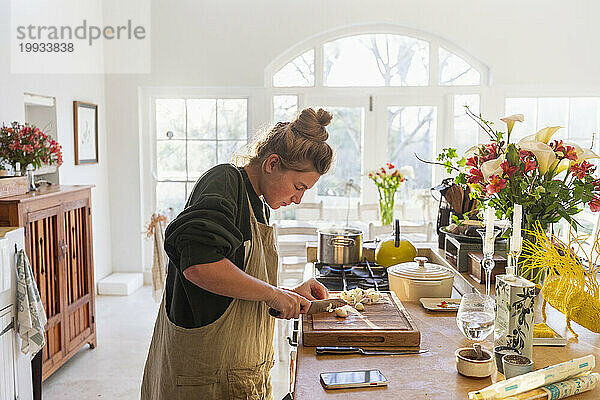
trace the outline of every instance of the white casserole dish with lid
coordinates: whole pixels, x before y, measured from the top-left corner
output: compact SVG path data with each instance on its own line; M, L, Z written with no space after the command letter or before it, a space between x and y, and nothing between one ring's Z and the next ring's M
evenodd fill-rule
M387 269L390 290L393 290L401 301L417 301L421 298L426 297L451 297L454 277L454 272L448 268L437 264L429 263L427 257L415 257L414 262L398 264Z

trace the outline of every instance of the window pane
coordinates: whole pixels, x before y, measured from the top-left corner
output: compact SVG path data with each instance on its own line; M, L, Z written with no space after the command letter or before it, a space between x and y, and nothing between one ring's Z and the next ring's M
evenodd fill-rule
M462 155L469 148L477 144L479 140L478 135L479 129L477 123L470 118L466 113L465 104L474 114L479 115L479 95L454 95L454 143L450 146L457 149L459 155Z
M335 150L336 155L331 172L330 172L319 179L317 187L317 194L321 196L347 196L346 191L346 184L349 179L353 179L355 185L360 186L361 162L361 141L363 126L363 108L335 107L325 107L334 116L327 128L330 136L328 142ZM358 197L359 194L354 190L349 193L353 197Z
M562 126L563 128L558 131L553 135L552 140L566 140L568 137L568 130L569 98L538 98L538 130L545 127L556 126Z
M158 182L156 187L157 207L158 211L165 214L169 208L173 208L175 216L183 210L186 200L186 196L185 183L181 182Z
M330 42L324 44L324 86L426 86L429 81L429 42L405 36L386 34L368 34L347 37Z
M218 156L217 163L229 163L233 161L233 157L237 151L243 147L246 143L246 141L218 141Z
M293 95L282 95L280 96L273 96L273 103L274 109L273 120L276 124L276 122L286 122L290 121L294 118L298 111L298 97Z
M181 99L156 99L156 139L168 139L167 135L167 131L172 131L175 138L185 138L185 100Z
M314 86L314 63L315 53L314 49L311 49L296 58L284 66L278 72L274 73L273 82L274 87L303 87Z
M187 99L187 125L188 133L187 137L197 139L216 139L216 99Z
M432 188L432 166L417 160L414 153L425 159L432 159L434 150L434 140L436 133L436 108L429 106L407 106L405 107L388 107L388 160L398 166L412 166L416 178L407 180L405 185L406 190L400 191L410 196L410 191Z
M186 183L186 199L189 198L197 181L189 181L187 182Z
M207 170L216 165L216 142L208 141L207 142L201 141L188 141L188 174L187 179L197 179Z
M537 132L537 98L507 98L505 104L505 116L509 116L515 114L524 114L524 122L515 122L511 135L510 142L515 143L524 137L533 134ZM506 126L502 123L500 130L506 132Z
M228 139L247 139L247 99L219 99L217 102L217 132L219 140Z
M439 85L480 85L480 73L462 58L448 51L443 48L439 48Z
M157 141L157 171L158 179L185 179L186 175L185 164L185 141L181 140L170 140L166 141Z
M588 149L592 144L592 133L596 132L597 133L599 129L599 115L600 99L596 98L570 98L569 134L569 140L574 141L581 146ZM598 137L594 138L597 142Z

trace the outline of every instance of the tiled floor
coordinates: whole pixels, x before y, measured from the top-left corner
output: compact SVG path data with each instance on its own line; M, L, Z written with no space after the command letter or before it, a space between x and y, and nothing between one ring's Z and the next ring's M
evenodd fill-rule
M50 400L125 399L138 399L143 369L149 345L158 306L152 299L150 286L145 286L129 296L96 296L96 311L98 346L93 351L86 346L49 378L43 383L43 399ZM275 400L283 399L288 387L288 366L286 362L281 363L277 361L272 371Z

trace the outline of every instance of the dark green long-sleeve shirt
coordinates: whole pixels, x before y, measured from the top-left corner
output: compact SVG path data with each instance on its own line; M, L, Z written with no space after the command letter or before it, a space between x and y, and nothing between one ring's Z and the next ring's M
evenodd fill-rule
M244 271L245 247L244 242L251 240L250 216L247 195L250 199L256 217L259 222L268 223L268 208L258 196L252 186L245 171L230 164L220 164L207 171L196 183L183 211L167 226L165 233L165 249L169 259L166 287L166 310L169 317L176 325L188 328L204 326L216 321L225 311L233 299L204 290L185 278L182 272L190 266L218 261L227 258ZM266 214L267 222L263 216L263 206Z

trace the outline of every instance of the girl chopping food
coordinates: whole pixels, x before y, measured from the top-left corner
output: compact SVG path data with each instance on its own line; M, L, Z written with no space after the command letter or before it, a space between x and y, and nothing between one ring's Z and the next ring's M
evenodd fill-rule
M331 166L334 151L327 142L328 133L326 128L332 117L327 111L308 109L303 110L293 122L278 123L258 140L245 166L239 168L229 164L218 165L209 170L197 181L184 209L168 226L165 233L165 247L169 260L165 293L158 314L144 372L141 393L141 400L192 399L272 399L270 372L274 358L273 340L275 319L268 314L268 307L280 311L279 318L296 318L307 310L311 300L328 298L327 289L313 278L290 290L277 287L278 257L267 205L273 209L300 202L303 196Z

